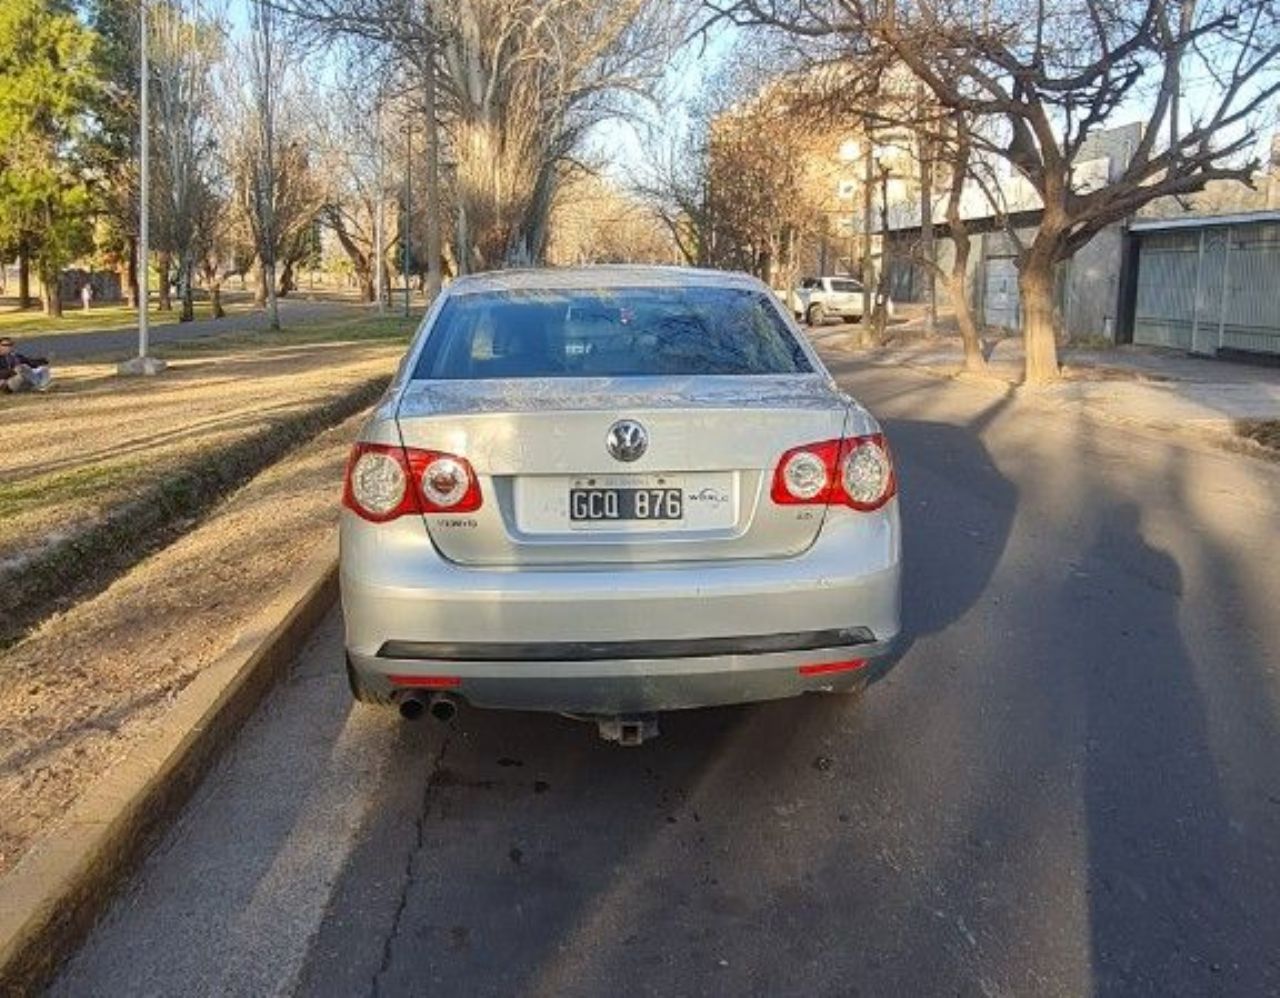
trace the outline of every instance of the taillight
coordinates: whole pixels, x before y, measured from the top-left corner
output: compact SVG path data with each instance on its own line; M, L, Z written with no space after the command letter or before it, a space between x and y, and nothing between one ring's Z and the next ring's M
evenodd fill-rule
M841 447L840 468L843 501L853 508L866 511L874 510L885 504L896 492L896 477L887 443L881 434L846 439Z
M779 504L838 504L864 511L879 509L896 493L896 479L888 446L882 433L839 440L829 440L794 448L784 453L775 470L771 492L772 501Z
M482 494L474 471L464 458L449 454L390 445L360 442L353 447L345 475L343 505L370 522L387 522L407 514L474 511L482 505Z
M482 496L478 480L468 461L464 458L444 453L409 450L410 462L417 470L415 478L419 486L424 512L469 512L479 509L482 504Z

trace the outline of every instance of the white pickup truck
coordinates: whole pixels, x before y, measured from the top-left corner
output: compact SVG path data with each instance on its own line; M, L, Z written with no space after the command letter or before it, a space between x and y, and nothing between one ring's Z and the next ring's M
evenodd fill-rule
M861 319L863 307L863 287L861 283L849 277L806 277L801 280L793 295L793 307L798 318L812 325L820 325L829 318L838 318L848 321ZM881 301L889 319L894 316L894 304L888 296L882 296Z

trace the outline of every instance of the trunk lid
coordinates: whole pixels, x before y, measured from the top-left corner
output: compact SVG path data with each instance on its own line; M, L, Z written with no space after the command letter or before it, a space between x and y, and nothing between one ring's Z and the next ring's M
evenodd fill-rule
M851 404L822 374L797 375L524 379L465 381L416 381L407 386L396 413L404 445L466 456L479 478L485 502L474 514L424 516L432 541L444 556L458 563L490 566L627 564L708 559L785 557L803 551L815 540L825 511L820 506L777 506L768 498L773 471L782 452L797 445L841 436ZM605 439L618 420L636 421L647 435L647 448L637 460L623 462L610 453Z

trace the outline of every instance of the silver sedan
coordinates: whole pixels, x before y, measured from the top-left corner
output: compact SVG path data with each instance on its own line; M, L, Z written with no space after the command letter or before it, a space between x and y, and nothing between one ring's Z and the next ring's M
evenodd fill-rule
M346 470L341 529L341 580L349 679L358 700L398 704L404 715L452 716L454 704L562 712L595 721L605 737L634 744L657 733L657 712L826 692L858 691L891 653L899 632L901 547L896 478L889 447L874 417L839 389L768 287L748 276L686 269L605 267L503 272L459 279L433 303L390 388L362 430Z

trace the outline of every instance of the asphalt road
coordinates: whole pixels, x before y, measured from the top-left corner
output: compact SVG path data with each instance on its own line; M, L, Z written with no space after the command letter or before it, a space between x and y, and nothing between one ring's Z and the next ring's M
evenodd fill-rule
M25 336L18 329L6 334L13 337L24 355L49 357L55 363L84 357L122 359L137 355L138 333L136 327L119 329ZM234 313L223 319L202 319L187 323L172 323L149 328L149 340L152 345L179 342L232 332L239 332L266 328L267 319L264 311ZM282 324L287 325L337 318L354 312L359 306L351 302L324 299L286 298L279 303Z
M334 616L313 636L290 681L271 697L53 990L59 995L708 995L1267 995L1280 991L1280 467L1039 412L968 386L885 369L841 369L845 381L885 419L901 466L907 555L906 619L914 638L899 667L858 702L822 697L666 717L663 737L639 750L601 744L589 728L557 717L465 711L448 727L349 705L341 673L340 626Z

